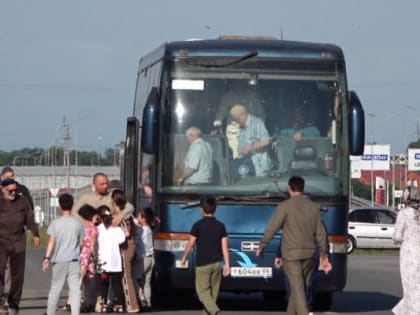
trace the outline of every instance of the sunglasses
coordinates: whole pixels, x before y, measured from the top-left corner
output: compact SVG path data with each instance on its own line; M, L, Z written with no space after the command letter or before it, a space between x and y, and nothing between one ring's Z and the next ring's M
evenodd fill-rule
M16 189L11 189L13 190L8 190L8 191L10 194L15 193L16 193Z

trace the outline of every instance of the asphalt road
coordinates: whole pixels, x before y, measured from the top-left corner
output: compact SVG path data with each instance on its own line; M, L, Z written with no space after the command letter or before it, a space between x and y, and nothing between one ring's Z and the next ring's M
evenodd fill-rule
M399 300L402 292L399 271L399 256L386 256L356 255L349 255L348 281L345 290L334 295L332 309L328 312L316 312L316 314L369 315L392 315L391 309ZM41 272L41 261L45 250L27 250L26 276L20 315L33 315L44 314L46 305L51 275L49 271ZM265 308L261 295L257 294L242 295L222 294L219 303L224 315L251 315L275 313L286 313L283 307ZM197 315L202 314L200 309L194 303L187 301L184 304L175 308L155 310L151 314L180 314ZM57 311L57 315L71 314L63 311ZM63 292L63 303L66 292Z

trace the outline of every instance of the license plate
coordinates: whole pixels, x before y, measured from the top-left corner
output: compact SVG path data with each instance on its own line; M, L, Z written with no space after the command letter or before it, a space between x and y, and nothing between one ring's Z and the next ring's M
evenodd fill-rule
M231 267L231 277L237 277L258 278L271 278L272 276L272 268L270 267Z

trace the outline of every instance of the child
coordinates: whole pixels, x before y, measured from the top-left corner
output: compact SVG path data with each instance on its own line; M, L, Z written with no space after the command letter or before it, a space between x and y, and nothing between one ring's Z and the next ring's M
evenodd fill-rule
M47 230L49 238L42 266L43 271L47 271L50 261L52 262L52 277L47 306L47 315L55 315L60 294L66 279L70 290L71 315L78 315L80 310L80 301L81 297L80 282L80 272L81 272L79 260L80 246L84 237L84 229L80 221L71 215L71 210L73 206L73 197L68 194L64 194L59 197L59 205L63 215L51 222Z
M120 250L120 244L124 243L127 235L128 235L128 231L124 231L121 227L112 226L113 217L110 208L107 206L100 206L97 210L102 222L98 227L98 256L103 272L100 276L101 284L102 307L101 312L107 312L112 310L118 313L124 313L124 295L122 285L122 264ZM115 303L111 300L111 305L107 305L107 301L109 286L111 286L115 297Z
M154 265L153 248L153 236L152 228L154 221L154 214L152 208L146 208L137 212L137 219L139 226L136 231L136 257L138 262L139 274L138 282L139 286L139 298L141 302L143 311L152 311L151 294L151 278Z
M195 223L192 227L189 240L181 260L181 264L185 265L187 257L196 242L197 242L196 256L195 281L196 292L205 309L205 313L213 315L221 312L216 303L219 291L221 279L221 269L220 262L223 258L224 263L223 268L223 276L227 277L230 273L230 267L228 245L228 240L225 225L213 217L216 210L216 201L214 197L206 196L200 200L200 205L203 218Z
M98 229L96 225L98 217L97 210L91 206L85 205L79 209L78 213L82 220L85 231L85 237L83 241L80 254L81 274L81 283L83 286L83 298L84 302L82 308L83 311L88 313L94 311L94 307L96 300L96 263L95 258L97 254L97 241Z
M135 225L131 215L126 220L124 217L122 211L126 206L127 202L124 191L120 189L113 189L111 193L111 202L113 207L114 213L113 225L118 225L119 225L129 231L129 235L127 235L125 242L120 247L123 266L123 286L125 297L125 301L126 311L129 313L136 313L140 310L137 298L132 275L132 265L135 255ZM119 216L121 220L118 224L116 224L115 216Z

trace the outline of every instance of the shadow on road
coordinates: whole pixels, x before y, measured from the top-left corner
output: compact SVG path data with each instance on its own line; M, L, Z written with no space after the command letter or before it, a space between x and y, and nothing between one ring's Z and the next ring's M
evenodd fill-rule
M349 313L360 312L381 311L390 310L397 304L400 299L400 297L379 292L363 291L347 291L334 294L333 303L331 310L336 312Z
M333 303L330 311L341 313L356 313L373 312L390 311L399 300L399 297L378 292L364 291L347 291L334 294L333 299ZM278 299L264 299L262 295L257 293L243 294L236 294L223 292L218 300L218 304L221 309L233 311L259 311L285 311L287 306L287 302L279 296ZM160 306L159 310L200 310L202 307L196 296L191 291L189 295L180 295L178 294L169 301L168 295L165 296L166 304Z

